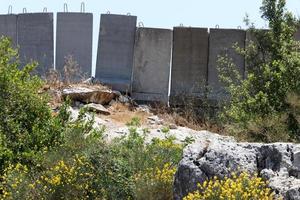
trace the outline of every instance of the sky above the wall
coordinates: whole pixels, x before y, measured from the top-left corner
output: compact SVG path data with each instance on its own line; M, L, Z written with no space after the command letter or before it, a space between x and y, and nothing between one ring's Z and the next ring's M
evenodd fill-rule
M261 14L259 10L261 4L261 0L146 0L72 0L0 0L0 14L7 14L9 5L12 5L13 9L13 13L22 13L23 8L26 8L27 12L42 12L45 6L49 12L62 12L64 3L68 3L68 12L80 12L81 2L85 2L85 11L93 13L94 19L93 50L93 67L96 62L97 47L100 18L100 14L109 12L113 14L125 14L129 13L138 17L138 22L143 22L145 27L170 28L183 24L184 26L201 27L208 27L214 28L217 24L221 28L236 28L240 26L245 29L243 19L247 13L250 17L251 21L255 23L257 27L266 27L266 23L260 18ZM287 0L287 6L295 15L300 16L300 0Z

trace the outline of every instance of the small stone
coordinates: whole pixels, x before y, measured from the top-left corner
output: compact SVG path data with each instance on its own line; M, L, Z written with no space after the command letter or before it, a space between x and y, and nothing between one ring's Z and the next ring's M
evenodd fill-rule
M93 103L85 105L85 108L86 106L88 110L97 112L98 113L106 115L110 115L111 114L105 107L100 104L96 104Z
M150 109L148 105L139 105L137 109L143 112L150 113Z
M118 97L118 101L122 103L129 103L130 101L128 97L122 95Z
M79 108L81 104L79 101L75 101L74 104L74 106Z
M163 120L162 120L157 116L156 115L154 116L147 117L149 118L147 119L151 121L155 123L153 124L162 125L163 124Z
M117 96L115 97L119 97L122 96L121 92L115 90L111 91Z
M111 100L109 104L109 106L111 106L117 102L115 100Z
M94 83L94 79L96 78L93 77L91 77L89 78L82 82L82 83L87 84L93 84Z
M171 129L177 129L177 126L174 124L170 124L169 127Z

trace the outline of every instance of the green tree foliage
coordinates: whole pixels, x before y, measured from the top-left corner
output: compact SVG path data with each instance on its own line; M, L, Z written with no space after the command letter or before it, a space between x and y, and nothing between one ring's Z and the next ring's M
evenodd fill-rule
M285 0L263 0L261 9L262 17L269 23L269 30L258 30L246 20L252 39L248 41L245 49L236 48L238 52L245 57L246 65L246 77L244 81L239 75L232 78L232 74L238 74L234 64L232 63L232 59L228 57L220 57L219 62L219 67L221 74L221 78L226 85L231 95L231 99L229 105L225 106L225 110L223 114L230 122L236 124L243 129L251 133L256 139L268 142L276 140L284 140L299 139L299 122L295 110L300 108L296 106L300 102L290 101L300 99L298 98L290 98L289 95L296 96L300 94L300 43L294 40L294 35L298 28L299 21L285 8L286 3ZM277 122L278 130L275 126L269 127L270 123L266 123L273 119ZM248 128L254 124L260 124L257 131L253 131ZM284 132L285 135L280 135L268 137L269 133L275 133Z
M1 38L0 43L0 170L7 166L8 162L14 162L29 163L33 162L32 158L36 156L36 153L48 148L59 142L61 135L61 131L63 127L62 122L67 119L66 115L60 115L57 117L52 117L51 112L47 104L47 99L45 95L38 94L38 91L41 87L43 83L37 76L31 76L30 73L35 67L35 63L26 65L23 69L20 69L18 57L18 51L11 47L11 41L6 38Z

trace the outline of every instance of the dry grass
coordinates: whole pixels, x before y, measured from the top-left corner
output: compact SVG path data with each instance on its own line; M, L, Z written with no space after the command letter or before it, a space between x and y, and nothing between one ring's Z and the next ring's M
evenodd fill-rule
M137 109L131 104L124 104L119 102L115 102L107 108L112 114L108 116L100 116L105 119L111 120L117 123L125 124L134 117L138 117L141 121L141 125L146 125L148 121L148 117L152 115L152 114L157 115L164 121L164 125L175 124L178 126L186 127L190 128L194 130L208 130L214 132L223 133L223 128L216 124L208 117L211 111L203 106L198 107L199 103L198 99L188 98L190 99L183 99L184 106L176 107L169 107L164 104L151 104L150 107L151 114ZM56 90L61 90L65 88L78 87L84 87L92 89L109 90L109 87L100 84L72 83L70 82L73 70L68 70L68 76L67 81L62 81L56 71L49 73L47 77L47 87ZM50 102L51 107L58 107L62 103L60 98L55 94L51 94L52 98ZM76 68L76 64L72 63L72 58L69 61L69 68Z
M207 115L200 114L198 113L205 112L210 112L209 110L205 111L205 108L199 108L191 106L173 107L169 107L162 105L153 105L151 108L151 112L152 112L157 115L162 119L163 119L166 124L175 124L179 126L190 128L194 130L207 130L213 132L222 133L223 131L223 127L222 127L213 120L206 116Z
M58 71L54 69L50 69L46 74L46 83L52 87L50 88L54 88L59 89L63 87L66 87L72 84L75 84L80 83L90 77L88 75L83 72L81 68L77 62L73 57L72 55L69 55L65 57L65 65L64 63L63 71Z
M151 114L148 113L140 110L135 109L132 105L128 104L124 104L119 102L116 102L108 108L111 113L111 115L109 116L105 116L105 118L107 118L119 123L126 124L131 119L135 117L137 117L141 120L141 124L144 125L148 124L147 123L147 119Z

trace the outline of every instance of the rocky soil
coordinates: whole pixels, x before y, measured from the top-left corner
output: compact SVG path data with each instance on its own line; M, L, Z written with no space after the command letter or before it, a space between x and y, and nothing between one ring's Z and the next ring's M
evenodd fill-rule
M198 131L168 123L151 113L149 107L135 104L133 100L116 91L110 90L104 87L83 84L70 86L61 90L50 90L49 92L55 100L49 103L55 112L58 108L62 100L68 98L72 100L72 105L69 109L74 120L77 118L80 108L85 107L91 112L95 113L95 127L106 127L105 136L108 141L114 138L123 136L129 133L126 123L133 117L139 117L141 120L141 127L137 128L139 133L144 134L144 129L147 128L148 132L146 136L147 140L155 138L175 137L177 142L193 142L184 149L184 156L179 164L174 183L174 199L179 200L190 192L196 190L198 183L215 176L221 178L226 176L230 176L231 172L246 171L250 173L257 173L270 183L269 186L278 194L289 200L300 199L300 144L282 143L267 144L255 143L237 143L234 138L220 135L206 131ZM166 126L169 131L165 132ZM91 114L86 117L91 117Z

